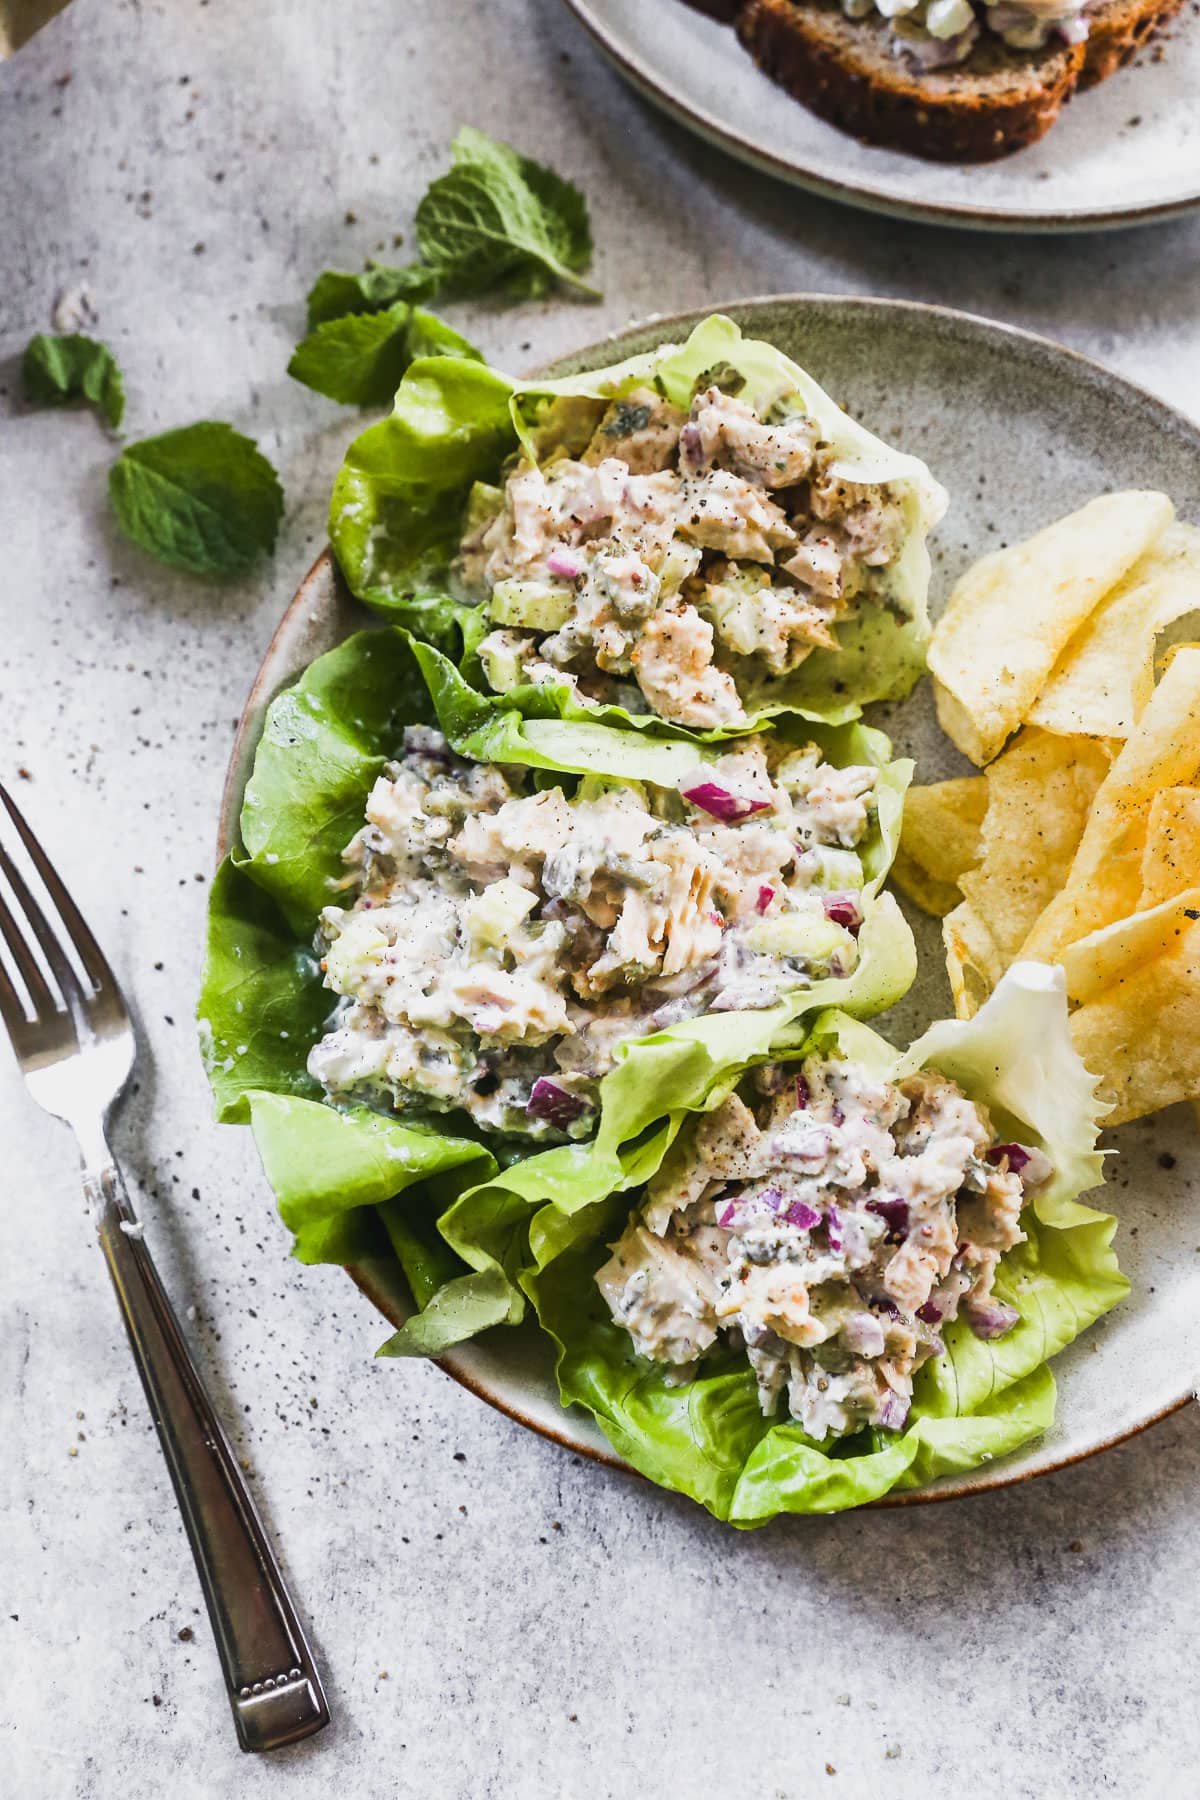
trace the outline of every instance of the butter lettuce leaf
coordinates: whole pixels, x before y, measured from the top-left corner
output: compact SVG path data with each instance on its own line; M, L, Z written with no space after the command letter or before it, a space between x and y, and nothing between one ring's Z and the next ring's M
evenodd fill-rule
M595 1153L570 1145L501 1170L470 1128L459 1132L443 1116L427 1127L353 1108L333 1110L307 1072L306 1058L334 1006L312 947L318 918L344 874L342 851L361 826L366 795L389 759L400 750L404 724L434 722L436 710L421 671L449 670L452 695L473 697L450 663L400 629L363 630L315 662L270 705L243 804L238 841L214 883L200 1017L205 1062L223 1120L250 1121L298 1252L305 1259L336 1260L393 1252L406 1274L423 1312L388 1341L387 1354L434 1354L492 1324L517 1321L526 1309L521 1280L529 1265L528 1228L549 1180L566 1207L592 1204L638 1173L666 1115L714 1100L732 1068L794 1037L815 1010L835 1005L866 1013L882 1010L907 988L916 969L912 936L891 896L879 891L896 846L910 763L891 761L888 738L861 725L813 730L834 760L878 764L878 820L862 849L865 915L855 972L794 993L769 1011L711 1015L624 1047L603 1085ZM554 718L541 721L553 736L540 746L525 739L537 723L513 713L495 747L497 756L570 780L583 771L669 785L697 761L696 747ZM455 1211L466 1190L477 1196L468 1216ZM528 1190L521 1184L536 1159L541 1172Z
M695 1380L671 1386L658 1366L636 1355L627 1333L614 1324L592 1280L637 1195L697 1103L689 1100L654 1132L632 1142L614 1117L606 1143L577 1150L575 1169L556 1151L533 1159L520 1170L521 1197L538 1208L528 1226L529 1263L518 1277L558 1347L558 1376L563 1403L587 1406L619 1454L649 1478L681 1491L736 1525L756 1525L780 1512L826 1512L856 1505L1008 1453L1050 1427L1055 1387L1047 1362L1129 1291L1112 1249L1116 1219L1081 1204L1076 1196L1101 1178L1095 1143L1103 1110L1070 1042L1062 972L1017 963L974 1019L935 1027L902 1056L866 1025L836 1009L811 1017L793 1050L845 1054L896 1080L919 1066L939 1068L992 1110L994 1123L1043 1148L1055 1163L1056 1176L1024 1210L1025 1241L1002 1259L996 1293L1018 1309L1020 1321L1006 1337L984 1343L960 1320L946 1327L946 1351L919 1371L908 1424L902 1433L867 1431L828 1447L815 1443L796 1425L762 1417L749 1365L733 1356L707 1360ZM498 1239L481 1210L485 1198L495 1219L503 1214L499 1195L516 1192L515 1171L507 1171L457 1201L442 1221L443 1232L465 1258L484 1266ZM741 1071L728 1072L698 1104L715 1105ZM632 1095L625 1096L630 1128L639 1121ZM589 1166L607 1154L603 1173Z
M792 675L767 680L743 696L749 718L739 733L788 712L832 723L849 721L869 702L907 694L923 669L929 630L927 603L930 567L926 537L946 506L946 496L921 461L890 448L839 409L811 377L770 344L744 337L732 320L717 314L696 326L686 343L632 358L609 368L556 380L522 382L493 369L414 363L400 385L392 415L353 441L335 484L330 515L330 539L353 592L402 623L413 594L433 591L461 601L453 568L470 489L476 481L496 483L506 462L522 445L533 454L533 424L546 402L565 394L607 399L650 382L678 405L689 405L695 381L714 368L732 368L743 381L743 396L757 406L799 401L820 424L823 437L839 449L835 470L846 481L891 482L901 499L907 530L883 600L837 627L839 651L816 649ZM697 740L729 736L730 730L694 734L615 704L593 705L564 680L537 689L522 687L503 697L504 709L617 724ZM466 642L459 648L465 675L482 687L481 674Z

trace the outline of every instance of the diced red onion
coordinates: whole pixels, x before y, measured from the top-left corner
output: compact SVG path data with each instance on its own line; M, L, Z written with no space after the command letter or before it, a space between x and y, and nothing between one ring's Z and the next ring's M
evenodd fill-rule
M941 1310L934 1300L930 1299L916 1309L916 1317L932 1327L941 1323L943 1315Z
M552 574L567 579L574 580L584 571L584 560L577 552L563 545L554 548L546 558L546 568Z
M893 1431L903 1431L909 1414L910 1402L902 1396L890 1391L881 1405L878 1422L883 1429Z
M1020 1316L1018 1310L1004 1302L990 1301L967 1302L965 1315L970 1328L978 1338L987 1341L1004 1336L1018 1323Z
M549 1123L562 1131L589 1108L590 1103L582 1096L570 1092L549 1078L540 1077L534 1082L526 1107L527 1116Z
M824 911L827 918L846 929L853 936L857 937L862 925L863 919L857 896L850 891L827 894L823 896Z
M899 1317L899 1307L890 1296L883 1294L872 1298L871 1305L877 1310L891 1317Z
M866 1201L865 1210L871 1212L884 1219L888 1227L888 1239L899 1242L908 1233L910 1213L908 1202L897 1196Z
M1030 1160L1031 1152L1023 1146L1017 1143L994 1144L986 1153L986 1161L997 1165L1006 1158L1011 1171L1019 1174Z
M681 467L691 473L699 473L705 465L700 428L693 420L684 425L680 434L680 457Z
M810 1104L810 1094L806 1078L801 1074L795 1077L796 1110L807 1110Z
M842 1224L839 1212L835 1205L829 1204L825 1217L826 1235L830 1250L836 1253L841 1251L844 1245L844 1240L842 1234Z
M718 1216L717 1223L721 1228L730 1228L734 1224L737 1210L737 1201L731 1201Z
M794 1200L788 1206L783 1216L786 1222L801 1229L810 1230L818 1226L821 1221L821 1213L801 1200Z
M771 808L770 800L756 799L736 794L714 782L700 781L680 790L686 800L724 822L734 822Z
M756 909L760 914L766 913L775 895L775 888L768 884L764 884L759 887Z

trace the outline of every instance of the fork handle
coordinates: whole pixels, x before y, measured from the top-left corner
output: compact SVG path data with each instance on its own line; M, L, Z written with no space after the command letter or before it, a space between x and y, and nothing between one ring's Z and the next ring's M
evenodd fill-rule
M131 1209L119 1169L112 1163L98 1172L84 1171L84 1185L200 1576L242 1750L273 1750L311 1735L329 1723L329 1713L321 1681L303 1629L233 1451L209 1399Z

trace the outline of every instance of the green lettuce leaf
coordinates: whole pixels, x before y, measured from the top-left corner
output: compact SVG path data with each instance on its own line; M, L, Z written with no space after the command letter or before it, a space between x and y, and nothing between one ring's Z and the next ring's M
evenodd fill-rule
M341 851L361 823L366 794L398 742L402 724L433 719L424 686L403 635L386 629L364 632L318 660L271 707L242 810L241 841L216 875L210 899L208 945L198 1010L202 1052L220 1120L249 1122L299 1260L345 1263L388 1254L397 1258L419 1307L442 1295L432 1320L404 1328L422 1354L444 1348L448 1323L473 1333L496 1319L498 1305L436 1230L437 1216L464 1190L486 1179L497 1167L491 1153L473 1137L451 1134L444 1123L402 1122L361 1107L331 1108L305 1068L309 1049L325 1028L333 1003L312 948L317 917L342 869Z
M435 1353L491 1324L517 1321L526 1305L518 1280L527 1262L527 1224L544 1195L523 1189L520 1161L501 1176L490 1161L454 1187L474 1189L480 1223L457 1230L453 1203L413 1239L416 1200L389 1210L365 1180L339 1177L323 1200L306 1186L308 1166L333 1167L305 1153L294 1170L283 1150L291 1120L313 1133L323 1112L338 1122L335 1145L350 1144L348 1120L368 1135L359 1151L369 1172L381 1167L376 1115L351 1108L340 1114L326 1107L304 1064L333 1007L312 949L316 921L344 872L341 852L360 827L369 788L400 745L403 724L432 722L435 712L420 669L449 669L452 694L472 695L451 664L398 629L362 631L315 662L271 704L244 798L238 845L214 884L200 1017L205 1059L222 1119L252 1120L282 1208L302 1253L336 1261L366 1250L357 1215L378 1208L389 1242L415 1289L413 1270L449 1256L435 1287L426 1289L430 1317L411 1320L389 1344L388 1354ZM597 1155L581 1157L574 1145L538 1158L544 1180L560 1159L565 1193L602 1200L645 1153L639 1143L671 1111L703 1103L733 1068L795 1034L812 1011L835 1004L865 1013L884 1009L908 987L916 970L912 936L891 896L880 891L898 839L910 763L892 761L886 736L856 724L812 731L833 759L879 765L878 820L862 848L865 909L858 966L849 978L822 982L761 1013L711 1015L627 1047L603 1086ZM698 759L695 747L553 718L541 722L554 736L549 748L525 741L538 723L510 715L511 738L495 745L504 760L546 770L598 772L670 785ZM480 1151L473 1139L438 1136L452 1169L464 1169ZM374 1216L368 1222L375 1253L379 1234ZM267 1106L263 1093L290 1103Z
M370 630L357 634L316 661L270 705L245 795L240 824L244 853L242 862L260 888L273 895L296 932L311 935L321 910L335 898L334 885L346 875L341 853L362 824L365 798L388 759L400 748L403 725L433 722L433 711L407 641L398 631Z
M574 1170L556 1150L533 1159L519 1171L522 1197L537 1209L528 1228L528 1265L516 1273L559 1348L558 1374L563 1403L586 1405L621 1456L650 1478L690 1495L718 1516L740 1525L758 1524L779 1512L824 1512L855 1505L1007 1453L1050 1426L1055 1388L1046 1363L1129 1291L1111 1248L1117 1221L1079 1203L1077 1195L1101 1179L1095 1144L1103 1108L1070 1042L1062 971L1017 963L973 1020L937 1025L902 1056L868 1027L836 1010L812 1018L796 1050L848 1054L894 1080L919 1067L937 1067L990 1107L996 1125L1044 1148L1055 1164L1056 1176L1024 1211L1025 1241L1002 1259L996 1292L1021 1313L1007 1337L983 1343L959 1320L945 1329L946 1352L919 1371L908 1425L902 1433L868 1432L824 1449L795 1425L762 1418L749 1365L732 1356L707 1362L697 1379L671 1387L657 1366L636 1355L628 1335L613 1323L592 1279L629 1212L632 1194L657 1167L685 1118L681 1110L639 1145L578 1151ZM511 1170L458 1200L441 1221L443 1233L474 1266L485 1266L499 1239L480 1228L485 1197L494 1218L503 1212L498 1195L516 1187ZM729 1078L699 1101L709 1106L729 1090ZM590 1164L608 1152L607 1165L598 1178Z
M330 517L330 538L352 591L401 622L412 594L430 589L457 598L452 568L470 488L475 481L497 481L505 461L522 443L532 455L531 422L547 399L570 394L608 398L649 382L680 406L689 404L696 379L715 368L732 368L743 381L742 394L758 407L797 397L839 451L836 472L849 481L894 483L901 496L909 530L892 571L886 601L837 626L839 651L817 650L790 676L770 680L743 695L751 729L787 711L837 724L856 717L867 702L907 694L923 668L929 629L927 602L930 566L925 537L944 509L945 495L920 460L891 449L842 412L808 374L768 343L744 338L732 320L716 314L695 328L686 344L639 356L607 369L561 379L522 383L483 366L465 373L453 365L414 364L399 387L392 417L363 433L350 447L334 488ZM616 705L592 706L564 682L537 689L522 687L503 697L503 709L619 724L695 740L728 736L730 731L694 734ZM468 656L463 670L477 673Z

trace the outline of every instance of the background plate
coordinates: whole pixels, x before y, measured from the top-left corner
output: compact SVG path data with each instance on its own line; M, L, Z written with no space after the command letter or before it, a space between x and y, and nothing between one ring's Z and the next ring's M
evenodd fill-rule
M1166 218L1200 205L1200 21L1190 3L1133 65L1070 103L1042 143L996 163L971 165L940 164L865 145L816 117L760 72L728 27L702 16L681 0L565 0L594 39L638 88L686 125L760 169L836 200L891 214L959 226L1020 231L1073 231L1126 226Z
M934 539L934 612L967 562L1031 531L1106 489L1154 485L1172 493L1182 516L1200 520L1200 431L1165 404L1075 353L1024 332L944 309L890 301L796 296L746 302L724 308L747 332L770 339L811 370L846 408L895 445L924 458L951 491L951 508ZM1004 1461L880 1503L894 1505L983 1491L1057 1468L1119 1441L1188 1402L1200 1361L1200 1153L1191 1109L1178 1107L1110 1134L1117 1156L1099 1203L1120 1215L1117 1253L1134 1286L1132 1296L1053 1362L1060 1395L1057 1423L1045 1438ZM301 586L265 656L235 739L222 809L220 848L229 848L266 706L312 659L370 621L346 592L327 551ZM499 1329L441 1359L446 1371L501 1411L577 1451L619 1463L588 1415L559 1406L547 1343L534 1328ZM870 713L918 763L918 780L929 781L968 770L937 726L927 682L909 701ZM909 910L922 960L918 984L880 1026L900 1044L952 1009L937 923ZM553 366L555 375L605 364L685 335L704 313L634 327ZM405 1318L409 1304L396 1265L379 1263L349 1271L394 1326Z

